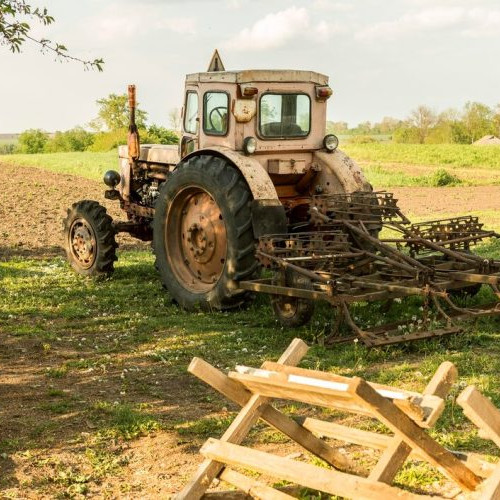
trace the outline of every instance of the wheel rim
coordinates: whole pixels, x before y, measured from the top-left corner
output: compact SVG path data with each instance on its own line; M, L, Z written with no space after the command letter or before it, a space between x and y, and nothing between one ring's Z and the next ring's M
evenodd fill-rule
M292 318L296 315L297 311L298 301L296 298L286 297L279 297L276 301L276 305L279 311L280 316L286 319Z
M69 233L69 248L73 259L84 269L91 268L95 261L97 250L95 233L91 225L85 219L79 218L72 223Z
M178 192L170 205L166 218L165 244L170 267L183 287L197 293L205 292L213 288L221 276L225 266L227 249L227 242L226 227L219 206L208 192L200 187L190 186Z

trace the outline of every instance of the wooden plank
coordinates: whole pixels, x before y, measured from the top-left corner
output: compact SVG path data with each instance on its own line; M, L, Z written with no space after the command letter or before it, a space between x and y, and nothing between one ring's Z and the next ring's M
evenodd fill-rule
M363 471L355 463L320 439L292 419L281 413L267 403L260 408L261 418L274 427L295 441L307 450L340 470L358 473ZM195 358L189 366L188 371L199 378L232 401L242 406L246 405L252 394L240 384L230 379L223 373L203 360Z
M435 441L431 437L390 401L380 395L367 383L363 379L355 377L352 382L349 390L358 400L360 404L365 404L377 418L413 449L417 449L425 459L458 484L462 489L472 491L480 484L480 478L461 462L451 453Z
M428 385L425 391L421 394L413 391L403 390L389 386L371 382L367 382L384 396L388 396L391 392L402 395L399 398L409 397L411 404L407 405L405 413L410 413L413 420L419 423L421 427L428 428L432 427L443 411L445 404L442 394L449 392L452 384L456 381L457 373L456 369L452 363L448 362L443 362L432 379L433 384L437 384L440 393L434 393L433 388ZM322 380L348 384L352 379L348 377L341 376L327 372L315 370L311 370L290 366L279 365L274 362L267 361L263 363L262 367L266 369L282 373L313 377ZM405 403L396 403L402 409L405 407ZM423 416L421 413L417 406L423 410Z
M480 488L480 500L500 500L500 467L498 465L490 477L484 481Z
M443 399L447 397L449 392L456 381L458 377L457 369L453 363L446 361L441 364L424 390L422 394L428 394L437 396Z
M400 469L410 454L412 450L410 446L397 436L392 439L391 443L384 452L369 476L371 479L391 484ZM440 366L425 389L424 394L431 396L439 396L442 404L435 407L434 411L427 420L427 425L433 425L442 413L444 409L444 399L447 395L458 375L456 368L451 362L444 362Z
M251 397L231 424L223 435L221 439L228 442L239 443L245 438L251 428L259 418L262 405L268 402L267 398L256 395ZM174 497L178 500L197 500L206 492L215 477L221 472L223 465L213 460L204 460L188 484ZM290 344L283 354L280 357L278 362L284 364L297 364L307 352L308 348L307 344L300 339L295 338Z
M391 440L388 446L375 466L369 474L369 478L375 481L379 481L390 485L399 470L411 452L411 447L402 440L397 437Z
M349 427L331 422L327 422L308 417L299 421L305 428L320 436L334 439L345 442L376 449L383 450L387 449L393 441L393 436L385 435ZM448 450L469 467L474 473L483 478L489 477L495 468L495 464L486 461L478 454L459 451ZM410 456L415 459L426 460L417 450L412 450Z
M225 468L219 478L247 493L251 497L258 500L290 500L295 498L285 493L279 491L260 482L253 478L250 478L230 468Z
M251 500L252 497L246 493L240 490L223 490L221 491L210 491L206 493L202 496L202 500ZM283 486L285 487L274 488L279 491L287 494L293 498L297 498L303 488L301 486L293 485Z
M463 409L466 416L480 429L482 436L487 437L500 447L500 410L495 407L492 402L472 385L466 388L457 398L457 402Z
M352 398L350 393L342 387L348 385L325 387L327 386L303 383L303 379L296 379L291 380L279 375L275 376L270 372L270 376L266 377L264 372L254 370L251 374L231 372L227 375L232 379L239 382L252 392L265 396L302 402L314 405L323 406L370 416L370 411L365 407L356 403ZM424 408L408 399L396 399L393 403L401 408L406 414L421 426L426 426ZM419 400L427 409L444 406L443 399L428 395ZM391 392L392 395L404 398L410 397L396 392Z
M263 369L289 374L313 377L319 379L329 381L334 381L348 384L352 379L352 377L343 376L328 372L317 370L311 370L292 366L280 365L275 362L269 361L265 361L262 365ZM377 389L397 392L407 396L421 396L421 394L417 392L398 389L387 385L369 382L371 386Z
M381 483L373 481L369 479L348 474L331 469L327 469L306 463L276 456L260 451L255 450L214 439L209 439L200 450L203 455L231 466L238 466L293 482L318 491L355 499L418 499L431 497L418 495Z

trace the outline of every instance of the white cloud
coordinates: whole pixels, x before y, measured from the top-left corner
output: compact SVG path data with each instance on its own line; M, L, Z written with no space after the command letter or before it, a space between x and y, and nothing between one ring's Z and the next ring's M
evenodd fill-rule
M227 49L240 50L246 50L251 49L256 50L275 49L283 46L295 39L300 40L316 41L323 42L329 39L337 29L324 21L317 23L313 23L306 8L293 6L292 7L275 13L270 13L256 22L250 27L245 28L238 34L224 43L223 47Z
M378 23L364 28L359 31L355 35L357 39L369 41L376 39L389 40L393 40L403 36L409 35L417 32L428 31L447 28L458 24L463 18L465 13L465 9L458 7L443 8L438 8L426 9L417 13L407 14L395 20Z
M500 10L490 10L479 8L474 8L468 12L467 16L470 22L469 25L462 30L462 34L469 37L479 38L486 37L500 37Z
M356 39L365 41L380 40L393 40L418 33L430 32L454 28L460 35L472 37L483 37L500 36L500 10L493 9L477 8L473 9L457 6L431 8L404 15L395 20L378 23L363 28L356 33Z
M176 17L168 16L164 4L137 4L131 2L127 5L114 3L110 4L93 22L97 37L102 41L106 41L117 39L131 38L146 32L166 30L179 33L192 35L196 33L196 20L192 17Z

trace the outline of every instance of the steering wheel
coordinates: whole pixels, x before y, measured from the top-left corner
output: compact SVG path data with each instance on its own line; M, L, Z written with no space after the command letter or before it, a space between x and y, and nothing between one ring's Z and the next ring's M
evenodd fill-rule
M223 130L224 120L227 115L227 107L223 106L219 106L214 108L209 112L208 119L208 123L212 130L217 130L213 122L214 114L216 112L219 117L221 125L221 133Z

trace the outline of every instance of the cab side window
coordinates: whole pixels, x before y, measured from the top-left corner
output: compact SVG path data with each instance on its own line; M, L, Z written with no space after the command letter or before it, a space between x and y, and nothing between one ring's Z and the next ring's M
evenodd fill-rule
M184 131L191 134L197 134L198 130L198 94L193 91L188 91L186 98L186 101L184 117Z
M229 101L229 97L227 93L218 91L220 92L207 92L204 96L204 114L203 125L205 134L210 135L218 135L223 136L227 134L228 130L228 122L229 116L228 111Z

